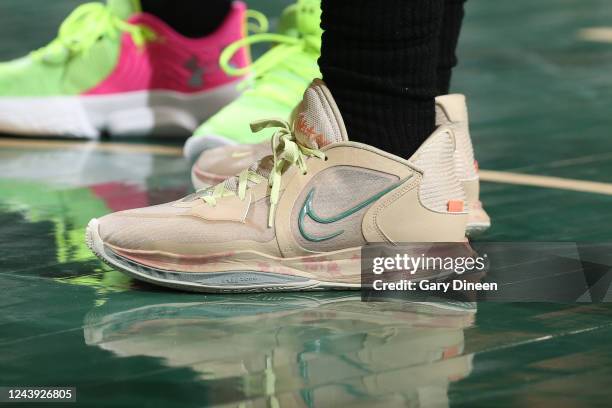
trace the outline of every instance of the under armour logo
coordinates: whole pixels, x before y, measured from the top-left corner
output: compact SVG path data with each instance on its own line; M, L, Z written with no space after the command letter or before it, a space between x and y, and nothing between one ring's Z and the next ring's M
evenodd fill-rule
M190 60L185 63L184 67L191 72L191 76L188 82L188 85L194 88L198 88L202 86L203 82L204 68L200 66L197 58L194 55Z

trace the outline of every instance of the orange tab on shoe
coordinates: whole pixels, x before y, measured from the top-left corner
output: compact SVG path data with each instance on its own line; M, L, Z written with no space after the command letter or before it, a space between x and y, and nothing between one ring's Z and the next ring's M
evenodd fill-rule
M463 212L464 210L464 202L461 200L449 200L448 202L447 209L448 207L448 212L454 213Z

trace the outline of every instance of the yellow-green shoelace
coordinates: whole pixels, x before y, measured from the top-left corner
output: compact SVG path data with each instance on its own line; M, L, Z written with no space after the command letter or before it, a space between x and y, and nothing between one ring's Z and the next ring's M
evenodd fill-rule
M282 173L291 166L297 166L305 175L307 171L306 159L310 157L316 157L325 161L326 155L319 150L307 147L299 143L291 129L290 125L287 121L279 119L267 119L251 123L251 128L254 133L266 128L278 128L271 139L273 165L267 180L270 188L270 209L268 221L268 226L272 228L276 208L280 195L280 189L282 182ZM266 178L251 169L245 169L238 176L238 185L237 192L227 188L225 182L219 184L209 189L210 194L201 197L206 203L213 206L217 205L217 199L237 195L240 200L244 200L249 182L259 184Z
M269 33L259 33L236 41L224 49L220 56L219 62L220 66L225 73L232 76L247 76L247 80L243 81L239 86L243 88L254 86L251 91L255 90L260 87L266 97L289 103L293 101L293 98L288 98L286 94L289 90L299 94L303 93L303 86L287 75L278 75L278 68L282 66L283 70L292 72L298 77L304 78L308 81L319 75L315 57L304 57L305 53L310 52L317 54L320 52L321 40L320 36L314 35L309 35L298 37L283 34ZM232 66L231 60L239 49L261 42L277 44L248 66L239 68ZM266 74L277 72L267 81ZM278 86L267 86L269 81Z
M122 32L128 32L137 46L142 46L148 41L153 41L157 37L152 30L143 26L131 24L118 17L105 5L101 3L86 3L76 8L65 20L60 27L57 37L48 45L32 53L34 57L41 58L48 62L61 62L72 55L88 51L101 37L108 37L115 38Z

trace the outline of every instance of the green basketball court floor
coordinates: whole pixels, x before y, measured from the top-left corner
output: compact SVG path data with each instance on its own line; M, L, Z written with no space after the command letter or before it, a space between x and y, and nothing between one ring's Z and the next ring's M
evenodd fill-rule
M509 304L495 303L434 305L362 303L356 293L229 295L198 295L165 291L131 281L94 258L83 243L84 230L89 219L113 211L170 201L189 192L188 164L181 157L182 141L168 139L85 142L14 138L9 135L0 138L0 386L77 386L77 406L124 407L200 407L213 405L250 407L433 406L608 406L612 395L612 307L608 304ZM509 2L469 0L453 88L468 95L474 141L482 173L482 198L493 220L493 228L478 239L497 241L612 241L612 8L608 0L517 0ZM0 3L0 58L13 58L44 44L78 1L4 0ZM251 1L250 6L277 16L284 1Z

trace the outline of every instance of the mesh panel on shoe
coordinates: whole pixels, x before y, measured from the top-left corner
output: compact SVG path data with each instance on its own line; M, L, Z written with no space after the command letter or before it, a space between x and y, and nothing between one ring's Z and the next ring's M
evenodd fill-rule
M252 164L248 169L252 171L266 179L268 178L273 166L273 161L272 156L267 156ZM215 186L210 186L210 187L200 190L187 196L179 201L184 202L192 202L205 196L211 195ZM235 193L238 193L239 176L230 176L224 183L226 189ZM248 181L247 186L249 188L253 187L255 183Z
M303 248L313 251L327 251L358 246L365 244L362 232L362 219L369 206L364 208L345 218L330 224L322 224L313 220L307 215L304 219L304 228L308 235L318 237L329 235L339 231L344 231L341 235L328 241L318 242L313 242L304 238L299 230L298 221L301 210L310 191L314 189L311 206L317 216L329 218L351 209L398 181L397 176L368 169L349 166L337 166L325 170L318 174L303 190L292 211L292 230L294 238Z
M248 169L252 171L266 179L269 177L271 170L273 166L273 160L272 156L267 156L262 159L252 164ZM236 192L238 191L239 177L235 176L228 178L225 182L225 188L230 191ZM255 183L249 181L246 187L251 188Z
M462 180L472 180L478 177L477 171L475 165L475 159L474 152L469 130L467 107L464 107L465 111L463 112L461 120L453 122L448 118L440 102L436 102L436 123L441 126L449 127L454 132L456 147L454 154L455 167L457 172L457 176ZM441 97L437 100L443 100Z
M469 132L467 123L456 123L450 128L454 131L456 142L456 149L454 153L454 159L458 177L463 180L471 180L478 177L477 170L475 166L475 160L473 148Z
M171 242L175 244L197 244L218 243L239 240L250 240L258 242L270 242L274 237L274 230L266 225L269 209L269 204L265 198L251 205L245 223L226 221L207 221L196 217L181 215L179 211L186 213L188 209L174 208L175 213L162 218L147 215L150 209L126 211L112 214L100 219L100 233L103 240L108 243L127 249L163 249L163 242Z
M410 161L423 170L424 174L419 191L419 196L423 205L431 210L441 212L447 212L447 208L449 200L461 200L465 201L465 195L455 171L454 154L454 145L451 134L447 132L439 132L427 140L412 157Z

